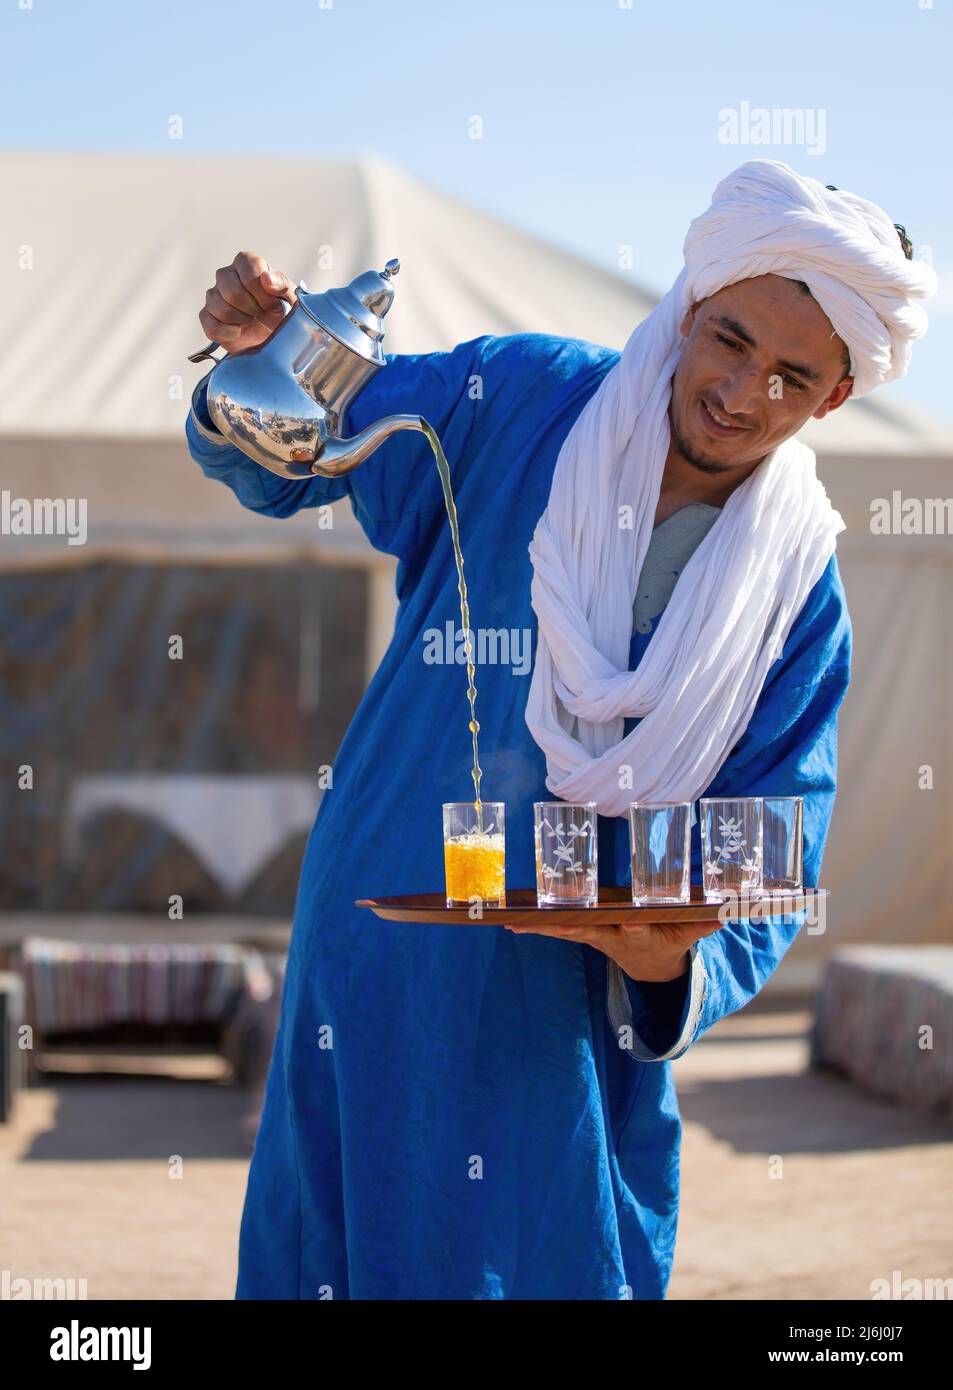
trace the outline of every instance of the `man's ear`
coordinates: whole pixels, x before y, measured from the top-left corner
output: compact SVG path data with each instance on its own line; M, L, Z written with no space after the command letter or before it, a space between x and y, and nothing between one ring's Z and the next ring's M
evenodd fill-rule
M853 377L846 377L838 384L818 409L814 412L812 417L819 420L824 418L828 413L839 408L850 396L853 386Z
M682 336L687 338L691 331L695 316L701 301L698 301L689 306L680 324L680 332Z

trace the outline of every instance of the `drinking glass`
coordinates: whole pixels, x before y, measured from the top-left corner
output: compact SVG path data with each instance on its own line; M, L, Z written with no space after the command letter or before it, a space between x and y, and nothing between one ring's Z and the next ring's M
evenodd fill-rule
M763 850L763 878L764 890L774 892L794 890L799 891L803 885L803 796L764 797Z
M505 826L504 803L490 802L472 803L443 803L443 828L446 887L446 902L448 907L469 907L475 898L487 907L505 906Z
M688 802L632 802L629 807L632 900L635 904L658 903L686 903L690 901L691 827L694 822L693 805Z
M704 893L706 901L719 901L736 894L761 894L763 886L763 799L759 797L736 798L700 798Z
M542 802L534 802L534 829L538 907L567 906L592 907L598 904L598 879L597 862L598 840L597 803Z

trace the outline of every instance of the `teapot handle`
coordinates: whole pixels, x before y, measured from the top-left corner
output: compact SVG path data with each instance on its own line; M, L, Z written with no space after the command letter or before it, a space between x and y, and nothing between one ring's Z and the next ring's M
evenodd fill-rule
M195 353L188 356L187 361L194 363L199 363L206 359L212 361L217 365L224 359L214 356L215 350L221 349L221 344L213 341L207 344L205 348Z
M188 356L187 361L197 364L205 360L212 360L217 366L228 354L227 349L223 349L220 343L212 341L199 351ZM288 301L282 298L277 301L281 304L285 318L290 313L293 307ZM300 280L295 288L296 296L298 290L308 292L304 280ZM222 350L223 357L214 357L215 350Z

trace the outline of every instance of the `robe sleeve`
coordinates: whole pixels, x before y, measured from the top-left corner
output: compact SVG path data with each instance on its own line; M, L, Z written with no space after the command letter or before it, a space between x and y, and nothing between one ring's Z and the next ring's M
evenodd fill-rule
M852 630L836 556L832 557L791 628L782 656L772 666L747 729L709 786L705 796L800 795L804 798L804 885L817 887L836 791L837 713L850 681ZM614 962L607 961L607 1006L614 1032L631 1056L647 1062L676 1059L720 1019L743 1007L757 994L778 965L809 914L804 910L793 914L730 921L691 948L689 968L678 980L666 983L633 982ZM700 825L692 829L692 882L702 883Z
M259 465L222 436L209 416L206 396L207 375L196 386L185 428L189 452L206 475L230 487L244 507L263 515L284 519L302 508L327 504L346 497L372 546L410 564L420 539L443 512L444 503L431 449L423 434L406 430L390 436L371 456L351 472L333 480L316 476L302 481L284 479ZM386 363L355 398L348 411L345 428L350 436L384 416L394 414L421 414L434 427L450 459L461 455L475 419L475 405L481 398L481 352L493 338L486 334L446 352L387 356Z

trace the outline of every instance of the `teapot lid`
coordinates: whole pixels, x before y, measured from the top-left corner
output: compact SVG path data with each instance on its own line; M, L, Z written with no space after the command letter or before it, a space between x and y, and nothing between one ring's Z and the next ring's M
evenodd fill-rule
M345 346L360 356L377 365L385 365L382 341L384 334L383 320L394 298L393 277L399 272L399 260L390 259L382 272L370 270L358 276L348 286L319 293L296 292L297 302L308 315Z

